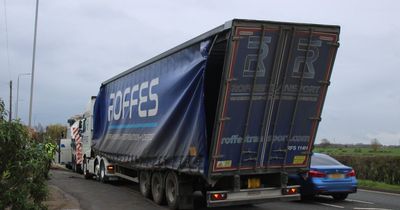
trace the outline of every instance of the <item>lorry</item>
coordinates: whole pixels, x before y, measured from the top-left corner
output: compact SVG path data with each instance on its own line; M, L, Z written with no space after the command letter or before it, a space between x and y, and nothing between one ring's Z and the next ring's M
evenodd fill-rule
M54 159L57 163L67 166L65 167L71 169L72 167L72 147L71 149L72 144L71 131L69 123L66 131L67 131L65 137L63 134L63 138L59 140L58 148L56 151L54 158Z
M66 137L68 138L64 139L60 139L60 143L59 145L58 152L57 150L55 156L54 160L55 159L57 163L65 165L68 168L70 168L72 163L72 159L71 158L72 154L71 145L71 138Z
M70 168L75 172L82 173L84 172L83 167L83 158L86 156L90 156L91 149L93 121L93 108L96 97L92 96L85 109L85 112L82 114L78 114L73 116L68 119L67 137L70 142L70 153L69 151L70 156L69 160L70 164Z
M171 210L192 208L193 191L201 191L209 207L249 204L279 199L284 200L299 200L299 186L288 183L288 174L309 171L311 154L339 43L340 26L234 19L155 57L117 75L102 83L93 105L89 107L80 124L81 135L89 137L83 153L82 169L86 178L95 177L102 182L124 179L138 181L141 194L159 204L166 201Z

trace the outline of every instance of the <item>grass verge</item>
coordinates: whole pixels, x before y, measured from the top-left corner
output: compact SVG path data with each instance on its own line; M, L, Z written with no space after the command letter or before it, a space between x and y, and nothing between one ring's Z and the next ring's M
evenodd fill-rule
M389 147L381 148L376 151L375 151L370 148L344 147L323 147L315 146L313 151L316 152L323 153L331 155L342 155L363 156L400 156L400 147Z
M358 186L361 188L369 189L374 190L390 192L396 193L400 193L400 185L392 185L381 182L377 182L369 180L358 179Z

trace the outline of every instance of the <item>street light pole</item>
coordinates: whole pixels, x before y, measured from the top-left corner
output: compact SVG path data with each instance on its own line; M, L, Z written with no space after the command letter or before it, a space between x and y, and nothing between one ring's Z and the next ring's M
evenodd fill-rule
M28 125L31 129L32 128L31 124L32 116L32 107L33 95L34 79L35 61L36 45L37 27L38 18L38 14L39 0L36 0L36 8L35 19L34 34L33 53L32 65L31 80L30 98L29 113L29 118Z
M10 105L9 110L9 122L11 122L12 118L12 81L11 79L9 84L10 86L10 96L9 107Z
M17 121L18 117L19 101L19 85L20 77L26 75L30 75L30 73L22 73L18 75L17 84L17 88L15 108L15 118Z

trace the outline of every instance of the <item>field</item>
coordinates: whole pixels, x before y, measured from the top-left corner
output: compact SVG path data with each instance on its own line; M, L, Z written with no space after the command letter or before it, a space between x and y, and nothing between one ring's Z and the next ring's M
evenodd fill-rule
M344 146L339 147L335 146L325 147L318 146L316 145L313 150L314 152L323 153L335 156L339 156L343 155L350 156L348 155L355 156L400 156L400 147L382 147L378 149L375 151L370 147L360 147L352 146L348 147Z

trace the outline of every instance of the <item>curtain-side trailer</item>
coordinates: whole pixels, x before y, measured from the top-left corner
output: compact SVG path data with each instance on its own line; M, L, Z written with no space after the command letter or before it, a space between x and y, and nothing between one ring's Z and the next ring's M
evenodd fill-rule
M191 208L193 191L202 191L209 207L254 203L277 199L299 199L298 186L288 186L287 174L309 169L310 157L318 126L338 46L340 26L305 24L235 19L128 70L102 83L93 110L93 117L86 118L93 121L93 137L90 141L92 152L84 155L83 166L86 178L95 175L100 181L109 181L121 178L132 180L138 179L141 193L159 204L166 200L171 209Z

